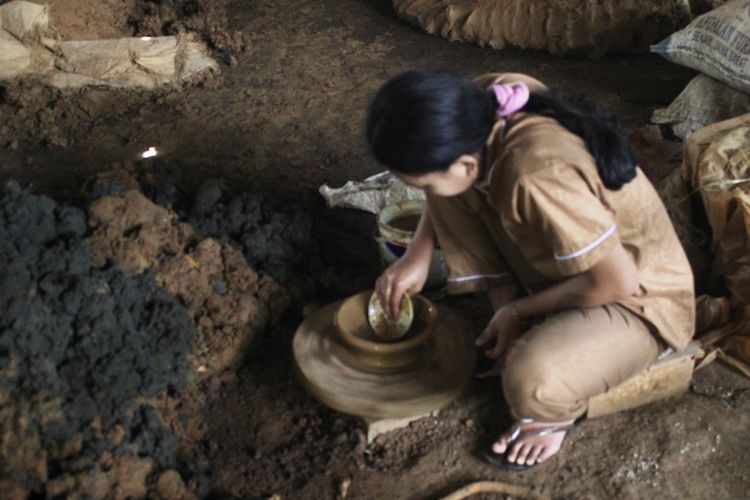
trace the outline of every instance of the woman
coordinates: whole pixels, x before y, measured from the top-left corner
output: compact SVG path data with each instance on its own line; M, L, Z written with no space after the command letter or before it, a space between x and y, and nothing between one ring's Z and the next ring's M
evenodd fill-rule
M390 314L396 317L403 293L417 293L424 285L434 244L439 241L449 270L448 289L453 293L486 291L496 313L476 341L502 372L503 393L517 423L490 446L485 455L492 464L514 470L523 470L549 458L559 450L565 435L586 413L588 400L647 368L665 348L683 349L694 333L694 277L658 194L637 165L636 155L617 120L579 98L565 100L533 78L518 74L493 74L471 81L443 72L411 71L392 79L381 88L370 107L366 136L376 159L407 183L425 190L427 203L409 250L377 279L376 289Z

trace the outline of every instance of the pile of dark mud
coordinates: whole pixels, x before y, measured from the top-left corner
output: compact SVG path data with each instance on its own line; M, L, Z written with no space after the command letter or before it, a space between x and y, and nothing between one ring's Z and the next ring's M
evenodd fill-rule
M150 201L138 190L129 190L120 194L101 197L94 201L88 209L90 232L88 239L95 265L106 266L115 263L131 274L153 273L157 282L187 307L190 316L197 329L196 347L191 354L195 365L201 373L212 374L238 365L256 333L263 330L269 322L276 321L289 303L285 290L272 278L260 275L248 266L243 255L232 247L211 238L203 238L188 224L180 221L175 213Z
M85 497L143 497L155 474L178 466L175 454L178 439L161 424L157 411L147 400L166 393L175 393L187 382L190 368L186 357L195 341L195 329L184 306L157 284L151 273L129 276L115 266L96 268L85 240L86 220L83 211L59 206L47 197L35 196L11 187L0 199L0 421L3 427L0 437L0 490L5 498L26 498L29 494L53 497L74 491Z
M202 184L191 210L189 221L200 233L237 246L245 256L252 267L267 273L283 283L288 283L295 271L307 271L315 262L317 254L312 237L313 220L309 213L287 205L276 196L266 192L243 193L233 196L225 196L218 182L213 180Z
M284 205L269 194L224 195L217 182L207 182L195 198L182 196L172 184L152 175L141 185L131 173L109 172L93 182L83 210L64 206L10 184L0 196L0 487L10 497L77 495L87 498L188 498L207 495L211 487L210 470L202 444L213 417L209 409L218 384L234 384L236 370L241 366L255 337L277 323L290 303L290 295L275 277L290 279L312 260L311 217Z
M314 232L314 219L310 212L270 192L230 192L219 180L211 179L201 184L195 195L188 195L177 186L180 180L175 168L166 164L142 162L122 166L97 174L90 180L89 197L95 199L105 195L119 195L129 190L139 191L155 204L174 213L176 217L190 225L197 235L214 239L239 251L253 269L275 280L285 287L298 289L301 283L322 272L324 267ZM304 288L308 295L315 284L308 282Z

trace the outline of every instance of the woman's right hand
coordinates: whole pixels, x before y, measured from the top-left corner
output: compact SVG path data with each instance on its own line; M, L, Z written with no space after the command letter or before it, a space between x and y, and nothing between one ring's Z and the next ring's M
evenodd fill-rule
M426 255L411 254L408 252L386 269L376 281L375 290L379 295L380 300L388 314L394 319L399 317L401 299L405 293L414 294L422 290L428 277L431 257L431 252Z

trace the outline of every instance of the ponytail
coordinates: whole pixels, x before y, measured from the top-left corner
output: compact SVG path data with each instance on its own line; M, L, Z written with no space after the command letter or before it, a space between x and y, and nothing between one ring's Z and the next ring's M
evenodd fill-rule
M628 139L622 126L614 115L601 109L586 99L579 93L565 99L557 89L549 91L532 93L523 111L553 118L570 131L583 139L596 162L599 175L604 185L611 190L618 190L635 177L638 156Z

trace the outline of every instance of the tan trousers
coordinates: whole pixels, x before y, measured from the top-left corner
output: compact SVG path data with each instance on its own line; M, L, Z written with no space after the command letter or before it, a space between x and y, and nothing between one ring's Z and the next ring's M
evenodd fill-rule
M502 382L505 398L515 417L554 422L576 418L586 412L589 399L614 387L648 367L658 356L663 347L647 325L636 315L619 305L606 305L601 307L568 310L551 315L518 338L510 348L502 374Z
M567 310L549 315L522 335L509 349L502 375L502 384L506 401L515 417L552 422L573 419L585 413L589 399L619 384L648 367L657 357L664 346L646 323L623 306L612 304L593 308ZM449 273L449 291L456 293L481 291L516 280L504 259L498 244L498 228L493 226L491 214L480 195L473 190L465 195L449 198L428 197L428 205Z

